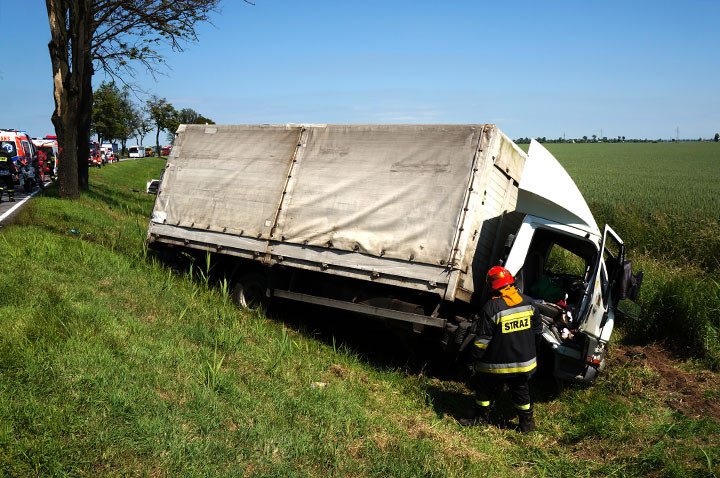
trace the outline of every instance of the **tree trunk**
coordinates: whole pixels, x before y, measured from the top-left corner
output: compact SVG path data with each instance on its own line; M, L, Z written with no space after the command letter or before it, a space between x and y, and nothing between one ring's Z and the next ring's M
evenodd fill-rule
M80 0L79 2L82 6L82 17L87 19L87 25L83 27L81 39L82 57L81 66L78 70L80 78L80 91L78 131L77 140L78 144L77 148L78 154L77 160L78 164L78 178L79 190L89 190L89 170L88 159L90 152L89 144L90 140L91 117L93 96L92 87L92 79L93 73L91 43L92 45L91 30L92 13L89 0Z
M56 129L60 151L60 158L58 166L58 190L60 197L73 199L79 197L79 186L87 190L87 161L89 145L89 119L92 97L91 81L92 77L91 25L92 19L91 0L45 0L51 32L51 39L48 45L53 70L55 109L52 119ZM89 97L87 91L89 87L90 93Z
M160 127L158 127L156 135L156 151L157 157L159 157L161 156L161 152L159 144L159 141Z
M55 109L51 118L58 138L59 150L58 173L58 193L61 198L77 198L79 194L77 181L76 138L75 129L76 115L78 110L77 99L79 93L76 83L74 73L71 69L69 50L71 41L68 26L74 14L73 5L67 0L46 0L46 4L51 32L51 39L48 45L53 73Z
M52 117L52 121L55 127L60 149L59 153L57 182L58 180L58 193L61 198L67 198L74 199L79 197L77 177L78 178L76 156L77 146L75 125L77 108L70 105L75 102L70 99L66 91L61 88L59 93L56 85L56 95L61 97L61 103L67 106L68 110L62 117L58 116L56 107L56 112Z

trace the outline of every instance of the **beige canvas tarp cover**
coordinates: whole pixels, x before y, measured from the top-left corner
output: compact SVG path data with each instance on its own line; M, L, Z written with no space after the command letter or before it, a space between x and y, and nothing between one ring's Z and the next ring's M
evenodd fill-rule
M483 125L188 125L181 127L167 165L153 214L153 222L276 241L352 251L378 256L438 265L446 264L452 253Z

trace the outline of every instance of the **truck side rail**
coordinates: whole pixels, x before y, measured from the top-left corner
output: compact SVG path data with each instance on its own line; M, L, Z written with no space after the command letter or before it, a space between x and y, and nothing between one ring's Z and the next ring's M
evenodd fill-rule
M448 320L416 314L368 305L333 299L300 293L284 290L275 289L271 292L272 296L307 303L335 308L377 317L385 318L429 326L439 328L444 328Z
M442 297L445 293L451 269L445 266L437 266L373 256L351 251L331 250L313 246L272 242L269 248L266 240L170 225L150 222L148 237L148 243L161 243L212 252L259 261L266 265L283 265L357 279L433 293Z

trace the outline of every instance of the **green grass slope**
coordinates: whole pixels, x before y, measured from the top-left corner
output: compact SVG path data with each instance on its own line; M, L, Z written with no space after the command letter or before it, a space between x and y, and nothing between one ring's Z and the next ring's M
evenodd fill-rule
M91 190L76 201L59 200L52 189L29 203L15 224L0 231L0 446L0 476L645 476L708 476L720 474L720 424L710 408L720 394L717 374L688 370L686 365L668 362L659 368L645 353L613 347L607 371L592 388L555 388L551 381L534 380L533 392L540 431L525 437L503 426L466 430L455 421L473 401L465 385L420 372L379 365L341 343L322 341L302 329L233 307L224 288L209 285L201 272L175 273L142 247L153 197L131 191L144 189L145 180L158 175L165 162L157 159L142 159L91 171ZM674 388L668 370L698 384L688 392ZM312 381L329 382L326 388L312 388ZM512 409L504 402L496 418ZM690 398L701 408L689 408Z

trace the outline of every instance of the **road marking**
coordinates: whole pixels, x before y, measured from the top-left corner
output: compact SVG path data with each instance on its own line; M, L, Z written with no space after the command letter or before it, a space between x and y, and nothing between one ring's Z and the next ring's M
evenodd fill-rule
M28 200L40 192L40 189L38 189L18 202L5 213L1 216L0 217L0 222L1 222L18 208L26 201Z

